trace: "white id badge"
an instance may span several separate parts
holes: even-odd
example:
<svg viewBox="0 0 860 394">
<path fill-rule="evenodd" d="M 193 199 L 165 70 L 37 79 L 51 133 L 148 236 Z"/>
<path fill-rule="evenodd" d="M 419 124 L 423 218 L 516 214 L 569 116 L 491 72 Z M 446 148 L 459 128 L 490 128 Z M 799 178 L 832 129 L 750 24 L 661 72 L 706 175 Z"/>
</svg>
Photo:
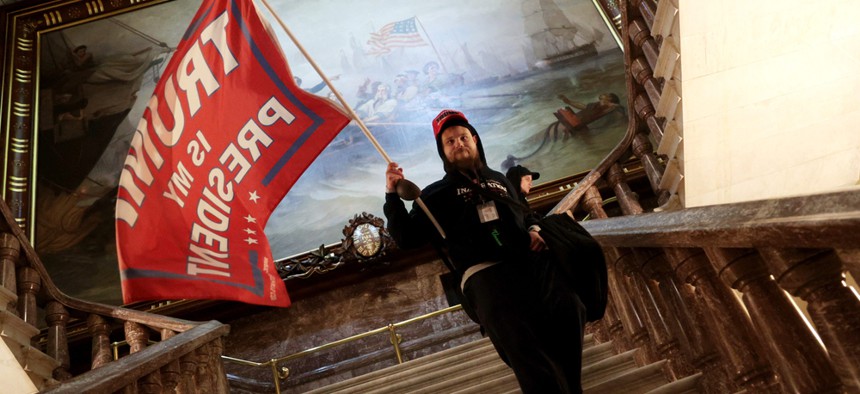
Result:
<svg viewBox="0 0 860 394">
<path fill-rule="evenodd" d="M 499 219 L 498 211 L 497 210 L 494 201 L 490 201 L 485 203 L 477 205 L 477 209 L 480 220 L 481 223 L 485 223 Z"/>
</svg>

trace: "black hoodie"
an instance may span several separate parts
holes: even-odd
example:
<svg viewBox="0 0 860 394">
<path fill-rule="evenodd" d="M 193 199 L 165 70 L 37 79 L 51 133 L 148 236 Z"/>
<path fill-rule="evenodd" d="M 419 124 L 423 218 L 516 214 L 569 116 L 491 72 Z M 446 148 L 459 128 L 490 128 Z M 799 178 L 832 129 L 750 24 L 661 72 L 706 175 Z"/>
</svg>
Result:
<svg viewBox="0 0 860 394">
<path fill-rule="evenodd" d="M 501 202 L 493 202 L 499 215 L 498 220 L 481 223 L 478 214 L 478 206 L 492 200 L 477 193 L 469 187 L 470 180 L 451 166 L 446 165 L 447 173 L 443 178 L 422 190 L 421 198 L 444 230 L 447 236 L 444 241 L 421 209 L 414 202 L 411 211 L 407 212 L 403 201 L 394 193 L 387 193 L 384 210 L 388 223 L 388 230 L 399 247 L 405 249 L 420 247 L 431 241 L 442 242 L 448 249 L 456 270 L 461 274 L 470 266 L 483 262 L 520 261 L 530 257 L 529 246 L 530 238 L 525 227 L 522 211 Z M 492 192 L 517 200 L 517 195 L 514 188 L 504 175 L 487 167 L 482 145 L 479 137 L 477 145 L 484 166 L 477 171 L 481 187 Z M 437 136 L 437 146 L 443 162 L 447 162 Z M 478 135 L 472 126 L 467 124 L 462 124 L 470 129 L 473 135 Z"/>
</svg>

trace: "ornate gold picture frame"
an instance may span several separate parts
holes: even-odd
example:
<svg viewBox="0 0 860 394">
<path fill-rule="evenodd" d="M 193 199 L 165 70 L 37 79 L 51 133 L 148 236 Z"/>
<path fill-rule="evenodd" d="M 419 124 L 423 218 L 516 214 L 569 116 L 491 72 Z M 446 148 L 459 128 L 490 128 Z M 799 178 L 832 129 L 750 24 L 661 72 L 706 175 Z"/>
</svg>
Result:
<svg viewBox="0 0 860 394">
<path fill-rule="evenodd" d="M 92 281 L 86 287 L 110 289 L 103 294 L 99 290 L 71 291 L 74 295 L 109 303 L 119 303 L 115 262 L 104 262 L 102 256 L 116 254 L 111 250 L 90 251 L 94 259 L 82 258 L 74 253 L 64 256 L 63 251 L 90 238 L 110 236 L 113 216 L 107 213 L 91 214 L 96 209 L 112 213 L 108 198 L 98 201 L 114 188 L 99 189 L 97 183 L 86 183 L 87 172 L 109 142 L 115 129 L 137 97 L 140 79 L 157 78 L 152 67 L 161 63 L 169 53 L 169 44 L 159 42 L 132 25 L 137 15 L 157 13 L 153 6 L 163 6 L 173 0 L 96 0 L 92 1 L 54 1 L 33 5 L 23 2 L 4 7 L 1 15 L 7 46 L 3 50 L 4 77 L 2 83 L 2 129 L 3 153 L 2 192 L 18 223 L 27 232 L 47 266 L 61 270 L 51 272 L 61 289 L 69 292 L 62 267 L 73 267 L 80 273 L 88 273 L 88 279 L 77 276 L 73 280 L 78 283 Z M 111 28 L 89 28 L 107 33 L 120 30 L 124 33 L 76 43 L 74 32 L 84 30 L 91 23 L 109 24 Z M 109 45 L 112 51 L 104 51 L 105 45 Z"/>
</svg>

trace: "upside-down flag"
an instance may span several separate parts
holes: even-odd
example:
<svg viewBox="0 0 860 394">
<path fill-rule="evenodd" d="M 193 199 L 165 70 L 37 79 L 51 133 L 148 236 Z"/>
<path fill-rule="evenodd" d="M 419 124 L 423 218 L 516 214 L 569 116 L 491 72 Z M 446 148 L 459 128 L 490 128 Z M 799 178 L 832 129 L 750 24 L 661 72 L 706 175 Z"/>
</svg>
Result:
<svg viewBox="0 0 860 394">
<path fill-rule="evenodd" d="M 349 121 L 333 104 L 297 88 L 280 48 L 250 0 L 215 0 L 202 3 L 156 88 L 137 127 L 121 174 L 116 209 L 116 227 L 118 254 L 124 303 L 157 299 L 221 299 L 284 307 L 291 304 L 283 282 L 278 275 L 264 228 L 269 216 L 301 174 Z"/>
<path fill-rule="evenodd" d="M 391 52 L 391 48 L 398 47 L 411 47 L 424 46 L 428 45 L 418 32 L 416 16 L 407 19 L 386 24 L 377 32 L 372 33 L 367 43 L 370 47 L 368 54 L 381 55 Z"/>
</svg>

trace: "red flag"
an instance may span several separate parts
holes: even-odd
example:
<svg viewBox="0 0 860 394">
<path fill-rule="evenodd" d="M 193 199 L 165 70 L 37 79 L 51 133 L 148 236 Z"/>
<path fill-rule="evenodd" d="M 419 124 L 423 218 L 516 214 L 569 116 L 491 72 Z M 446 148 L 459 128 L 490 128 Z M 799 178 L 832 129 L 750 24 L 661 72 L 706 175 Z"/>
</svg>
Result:
<svg viewBox="0 0 860 394">
<path fill-rule="evenodd" d="M 264 230 L 268 217 L 297 179 L 349 120 L 327 101 L 298 89 L 279 48 L 263 24 L 251 0 L 216 0 L 203 2 L 161 78 L 137 128 L 121 176 L 116 209 L 117 244 L 124 302 L 158 299 L 220 299 L 286 307 L 290 302 L 283 282 L 278 275 Z"/>
</svg>

